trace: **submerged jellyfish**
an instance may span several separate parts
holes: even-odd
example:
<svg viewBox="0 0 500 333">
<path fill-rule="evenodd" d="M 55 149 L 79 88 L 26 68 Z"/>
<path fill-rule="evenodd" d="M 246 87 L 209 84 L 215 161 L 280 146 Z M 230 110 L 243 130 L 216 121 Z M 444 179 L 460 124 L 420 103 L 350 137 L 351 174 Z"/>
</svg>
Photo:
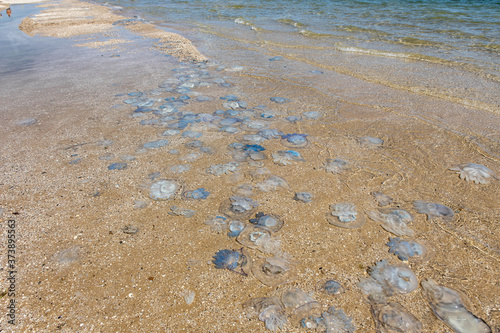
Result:
<svg viewBox="0 0 500 333">
<path fill-rule="evenodd" d="M 348 162 L 344 160 L 340 159 L 327 159 L 327 160 L 324 164 L 324 168 L 326 172 L 330 172 L 334 174 L 338 174 L 345 170 L 349 169 L 350 166 Z"/>
<path fill-rule="evenodd" d="M 320 303 L 311 296 L 307 294 L 299 288 L 292 288 L 284 291 L 281 296 L 282 303 L 287 310 L 292 312 L 294 315 L 298 315 L 306 313 L 316 308 L 320 307 Z"/>
<path fill-rule="evenodd" d="M 375 147 L 382 146 L 384 142 L 382 139 L 376 137 L 372 137 L 369 136 L 365 137 L 361 137 L 359 140 L 360 144 L 364 146 L 371 146 Z"/>
<path fill-rule="evenodd" d="M 334 306 L 331 306 L 328 311 L 323 313 L 321 317 L 310 317 L 302 319 L 301 323 L 304 328 L 310 329 L 314 329 L 328 333 L 351 333 L 355 332 L 356 328 L 352 323 L 352 318 L 347 316 L 342 309 L 336 310 Z"/>
<path fill-rule="evenodd" d="M 441 218 L 446 221 L 452 221 L 454 218 L 454 213 L 452 209 L 444 205 L 418 200 L 414 202 L 415 209 L 419 212 L 417 213 L 427 214 L 427 219 L 430 220 L 434 218 Z"/>
<path fill-rule="evenodd" d="M 389 205 L 393 200 L 391 197 L 383 193 L 379 192 L 371 192 L 372 195 L 378 203 L 379 206 L 382 207 Z"/>
<path fill-rule="evenodd" d="M 360 281 L 359 285 L 364 292 L 371 295 L 375 299 L 383 299 L 387 296 L 391 296 L 395 294 L 400 294 L 409 293 L 417 289 L 418 285 L 418 280 L 415 274 L 405 265 L 389 265 L 388 260 L 381 260 L 373 266 L 369 268 L 368 272 L 371 277 Z"/>
<path fill-rule="evenodd" d="M 281 150 L 271 154 L 273 158 L 274 163 L 281 165 L 287 165 L 292 164 L 292 161 L 299 161 L 304 162 L 305 160 L 301 155 L 300 153 L 294 150 Z"/>
<path fill-rule="evenodd" d="M 280 230 L 284 224 L 280 217 L 276 215 L 270 214 L 265 214 L 261 212 L 259 212 L 254 219 L 251 219 L 248 221 L 258 227 L 263 228 L 272 232 L 276 232 Z"/>
<path fill-rule="evenodd" d="M 247 276 L 251 268 L 251 259 L 248 253 L 244 249 L 238 250 L 233 250 L 225 249 L 223 250 L 219 250 L 213 257 L 213 261 L 212 261 L 217 269 L 227 269 L 239 274 Z"/>
<path fill-rule="evenodd" d="M 167 214 L 178 216 L 184 216 L 189 218 L 195 215 L 196 211 L 194 210 L 183 208 L 182 208 L 175 206 L 171 206 L 171 212 L 170 212 Z"/>
<path fill-rule="evenodd" d="M 238 219 L 242 219 L 246 218 L 251 215 L 259 204 L 255 201 L 249 198 L 240 196 L 231 196 L 229 199 L 221 203 L 220 212 L 230 217 Z"/>
<path fill-rule="evenodd" d="M 212 165 L 207 169 L 207 173 L 214 174 L 212 175 L 219 176 L 224 174 L 228 174 L 237 171 L 239 164 L 235 162 L 231 162 L 224 164 Z"/>
<path fill-rule="evenodd" d="M 307 134 L 302 134 L 292 133 L 294 134 L 290 134 L 282 135 L 282 144 L 288 147 L 296 148 L 300 148 L 305 147 L 308 145 Z"/>
<path fill-rule="evenodd" d="M 421 284 L 424 294 L 427 299 L 434 314 L 446 324 L 458 333 L 491 333 L 492 331 L 490 327 L 481 319 L 469 312 L 463 303 L 459 294 L 453 290 L 439 285 L 434 281 L 430 279 L 424 279 Z"/>
<path fill-rule="evenodd" d="M 296 273 L 295 268 L 289 260 L 285 258 L 276 256 L 263 259 L 257 259 L 254 263 L 252 268 L 252 272 L 259 281 L 265 285 L 273 287 L 288 283 L 296 279 L 297 275 Z"/>
<path fill-rule="evenodd" d="M 459 172 L 460 178 L 469 181 L 473 181 L 477 184 L 488 184 L 491 179 L 498 179 L 498 178 L 493 171 L 483 165 L 471 163 L 463 163 L 465 164 L 460 164 L 452 166 L 450 170 Z"/>
<path fill-rule="evenodd" d="M 242 222 L 237 220 L 234 220 L 229 223 L 228 228 L 229 229 L 228 234 L 229 237 L 235 237 L 239 236 L 241 232 L 245 229 L 245 223 Z"/>
<path fill-rule="evenodd" d="M 183 196 L 187 199 L 201 200 L 205 200 L 210 194 L 205 188 L 199 188 L 197 189 L 192 191 L 188 191 L 183 194 Z"/>
<path fill-rule="evenodd" d="M 301 201 L 302 202 L 307 203 L 312 201 L 313 195 L 309 192 L 296 192 L 294 197 L 293 199 L 297 201 Z"/>
<path fill-rule="evenodd" d="M 402 332 L 407 333 L 422 333 L 422 325 L 418 319 L 410 313 L 402 306 L 398 303 L 375 303 L 371 305 L 371 310 L 376 326 L 377 332 L 392 333 L 398 333 Z"/>
<path fill-rule="evenodd" d="M 413 221 L 413 216 L 407 211 L 403 209 L 397 209 L 390 208 L 386 209 L 381 209 L 367 212 L 367 215 L 373 220 L 380 223 L 382 228 L 389 232 L 393 233 L 397 236 L 408 236 L 412 237 L 414 235 L 414 231 L 406 225 L 412 221 Z"/>
<path fill-rule="evenodd" d="M 323 292 L 330 295 L 335 295 L 340 294 L 344 292 L 344 289 L 340 283 L 334 280 L 329 279 L 329 280 L 319 282 L 316 289 L 319 291 Z"/>
<path fill-rule="evenodd" d="M 264 322 L 266 329 L 273 331 L 283 328 L 287 321 L 286 315 L 281 303 L 277 298 L 271 297 L 261 297 L 259 298 L 253 298 L 243 303 L 243 308 L 246 313 L 248 318 L 252 318 L 256 317 L 260 319 L 259 320 Z"/>
<path fill-rule="evenodd" d="M 149 149 L 153 149 L 163 147 L 167 145 L 168 145 L 168 140 L 164 139 L 159 140 L 145 143 L 143 145 L 144 148 Z"/>
<path fill-rule="evenodd" d="M 260 227 L 251 225 L 245 228 L 236 239 L 241 244 L 249 248 L 256 249 L 264 253 L 277 254 L 281 252 L 281 242 L 279 238 L 273 238 L 271 235 L 271 231 L 265 228 Z"/>
<path fill-rule="evenodd" d="M 110 170 L 122 170 L 127 168 L 127 164 L 125 163 L 114 163 L 108 166 L 109 171 Z"/>
<path fill-rule="evenodd" d="M 256 184 L 256 187 L 260 189 L 261 191 L 266 192 L 274 191 L 279 187 L 283 188 L 284 189 L 290 189 L 289 185 L 285 179 L 281 177 L 272 175 L 273 176 L 271 176 L 265 180 Z"/>
<path fill-rule="evenodd" d="M 407 240 L 402 240 L 398 237 L 390 238 L 390 241 L 386 244 L 389 248 L 389 252 L 397 256 L 400 260 L 405 261 L 409 261 L 422 260 L 427 257 L 428 251 L 426 247 L 419 243 L 415 241 Z"/>
<path fill-rule="evenodd" d="M 280 131 L 275 129 L 264 129 L 260 131 L 257 134 L 267 139 L 281 138 L 280 137 L 284 134 Z"/>
<path fill-rule="evenodd" d="M 160 180 L 150 185 L 150 198 L 154 200 L 172 200 L 175 196 L 182 188 L 181 184 L 175 180 Z"/>
<path fill-rule="evenodd" d="M 290 102 L 291 100 L 287 98 L 281 97 L 271 97 L 270 100 L 276 103 L 281 104 Z"/>
<path fill-rule="evenodd" d="M 214 232 L 219 233 L 223 232 L 226 229 L 227 225 L 227 218 L 219 215 L 206 221 L 204 224 L 209 225 L 211 230 Z"/>
<path fill-rule="evenodd" d="M 358 214 L 357 210 L 355 205 L 351 203 L 339 203 L 330 205 L 330 212 L 326 214 L 327 219 L 330 224 L 340 227 L 344 228 L 353 229 L 363 226 L 365 222 L 365 218 L 363 213 Z"/>
<path fill-rule="evenodd" d="M 56 262 L 61 265 L 67 265 L 77 261 L 81 259 L 83 250 L 80 246 L 75 245 L 68 248 L 59 251 L 55 253 L 52 257 L 52 259 Z"/>
</svg>

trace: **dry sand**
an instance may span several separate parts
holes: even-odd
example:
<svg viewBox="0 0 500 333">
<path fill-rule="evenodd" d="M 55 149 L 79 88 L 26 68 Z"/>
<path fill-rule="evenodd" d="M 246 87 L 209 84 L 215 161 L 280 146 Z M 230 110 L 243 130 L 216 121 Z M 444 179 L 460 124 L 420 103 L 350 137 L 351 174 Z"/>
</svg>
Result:
<svg viewBox="0 0 500 333">
<path fill-rule="evenodd" d="M 489 138 L 498 138 L 499 117 L 441 100 L 395 91 L 338 74 L 338 85 L 311 90 L 290 80 L 273 81 L 241 72 L 217 71 L 210 66 L 205 70 L 234 84 L 229 89 L 213 84 L 195 90 L 213 99 L 207 102 L 190 101 L 187 110 L 210 113 L 222 107 L 221 95 L 236 94 L 251 105 L 266 104 L 279 115 L 270 125 L 287 133 L 309 133 L 310 146 L 300 150 L 306 161 L 282 167 L 272 162 L 271 153 L 285 148 L 278 139 L 264 142 L 268 159 L 262 163 L 273 174 L 285 178 L 291 188 L 268 192 L 254 191 L 260 211 L 280 215 L 286 223 L 279 233 L 283 249 L 293 257 L 298 278 L 289 284 L 275 288 L 264 286 L 257 279 L 214 268 L 211 259 L 218 250 L 242 247 L 226 235 L 214 233 L 204 222 L 218 214 L 220 203 L 233 194 L 232 187 L 244 183 L 256 184 L 262 179 L 250 176 L 255 167 L 243 162 L 237 174 L 215 177 L 205 171 L 210 165 L 230 162 L 226 146 L 242 137 L 204 128 L 201 140 L 215 151 L 191 163 L 190 171 L 178 174 L 171 171 L 171 165 L 187 164 L 177 158 L 193 151 L 184 145 L 192 139 L 176 137 L 165 147 L 145 152 L 137 149 L 144 143 L 162 138 L 163 127 L 139 125 L 139 120 L 129 117 L 134 108 L 126 106 L 117 94 L 138 91 L 150 92 L 182 66 L 150 49 L 135 49 L 137 40 L 109 30 L 87 31 L 106 33 L 119 49 L 76 50 L 73 58 L 61 59 L 62 65 L 39 66 L 21 78 L 13 75 L 1 78 L 9 82 L 2 90 L 2 111 L 0 115 L 2 220 L 16 220 L 17 252 L 17 327 L 10 327 L 2 315 L 0 325 L 6 331 L 67 332 L 194 332 L 264 332 L 263 322 L 246 318 L 241 305 L 251 297 L 276 296 L 292 285 L 313 293 L 325 311 L 331 304 L 351 315 L 359 332 L 376 332 L 368 301 L 357 285 L 360 278 L 367 277 L 367 268 L 383 258 L 396 265 L 399 261 L 385 245 L 391 235 L 370 219 L 361 229 L 342 229 L 329 224 L 324 216 L 333 202 L 355 202 L 360 210 L 369 211 L 378 207 L 370 192 L 381 191 L 395 199 L 392 206 L 408 209 L 416 216 L 411 226 L 417 238 L 428 243 L 433 255 L 427 262 L 409 264 L 419 279 L 430 278 L 461 293 L 468 308 L 498 332 L 500 328 L 500 235 L 498 231 L 500 182 L 479 185 L 461 180 L 455 172 L 448 170 L 452 164 L 470 162 L 483 164 L 499 173 L 500 147 Z M 205 187 L 211 193 L 207 200 L 157 202 L 148 198 L 149 173 L 161 172 L 161 178 L 176 178 L 183 182 L 188 190 Z M 432 313 L 420 289 L 410 294 L 392 296 L 421 321 L 425 332 L 451 332 Z M 69 28 L 76 33 L 85 32 L 89 25 L 34 16 L 23 25 L 26 32 L 62 36 Z M 44 13 L 69 13 L 87 8 L 95 19 L 94 27 L 113 29 L 113 15 L 106 8 L 72 1 L 50 4 Z M 454 221 L 428 220 L 413 209 L 412 201 L 420 199 L 447 205 L 457 213 Z M 327 158 L 343 158 L 352 162 L 352 168 L 338 175 L 328 174 L 321 167 Z M 330 296 L 315 291 L 318 282 L 333 278 L 343 284 L 346 293 Z M 317 110 L 324 116 L 318 121 L 286 122 L 284 116 Z M 108 170 L 107 166 L 129 154 L 136 157 L 125 170 Z M 197 210 L 192 218 L 168 215 L 171 205 Z M 147 24 L 139 29 L 151 46 L 161 31 Z M 368 135 L 384 139 L 383 147 L 361 146 L 358 139 Z M 312 202 L 306 204 L 293 200 L 294 192 L 309 191 L 315 195 Z M 277 105 L 268 101 L 271 96 L 291 97 L 292 103 Z M 348 88 L 366 93 L 349 99 L 339 97 Z M 205 59 L 189 47 L 183 59 Z M 121 230 L 128 224 L 140 229 L 133 236 Z M 292 319 L 284 331 L 303 331 Z M 147 201 L 147 208 L 134 209 L 134 200 Z M 6 253 L 2 249 L 3 276 L 8 271 Z M 36 117 L 38 123 L 27 126 L 18 121 Z M 112 43 L 88 35 L 88 43 Z M 188 305 L 184 297 L 192 291 L 196 298 Z M 429 110 L 428 114 L 412 114 L 409 110 Z M 5 310 L 9 297 L 3 297 L 0 303 Z M 181 155 L 168 154 L 169 149 L 178 149 Z M 265 256 L 252 249 L 254 259 Z M 158 97 L 164 98 L 176 94 L 164 93 Z M 2 291 L 9 287 L 3 278 Z M 80 157 L 80 163 L 68 164 Z"/>
</svg>

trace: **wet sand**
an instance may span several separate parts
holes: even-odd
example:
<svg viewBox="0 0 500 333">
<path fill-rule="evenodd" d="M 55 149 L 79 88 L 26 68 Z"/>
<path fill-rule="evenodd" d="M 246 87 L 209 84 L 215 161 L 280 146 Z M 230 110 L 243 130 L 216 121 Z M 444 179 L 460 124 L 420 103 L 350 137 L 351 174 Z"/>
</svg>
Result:
<svg viewBox="0 0 500 333">
<path fill-rule="evenodd" d="M 113 25 L 112 18 L 99 22 L 111 29 L 69 39 L 74 44 L 125 42 L 70 48 L 49 62 L 35 62 L 30 69 L 2 75 L 0 126 L 1 147 L 1 198 L 2 220 L 15 219 L 17 240 L 16 327 L 9 326 L 2 315 L 0 326 L 8 331 L 147 331 L 264 332 L 264 324 L 256 318 L 247 319 L 241 305 L 252 297 L 277 296 L 287 288 L 295 286 L 312 293 L 324 310 L 333 305 L 352 317 L 358 332 L 376 332 L 368 300 L 358 287 L 358 280 L 368 276 L 367 269 L 383 258 L 394 264 L 401 263 L 384 245 L 393 236 L 369 218 L 361 229 L 343 229 L 329 224 L 325 217 L 332 203 L 354 202 L 361 212 L 378 209 L 371 192 L 380 191 L 395 199 L 391 206 L 405 208 L 416 217 L 410 225 L 418 239 L 428 243 L 433 253 L 428 261 L 409 265 L 419 279 L 429 278 L 460 292 L 468 309 L 488 323 L 496 333 L 500 330 L 500 281 L 499 181 L 482 186 L 462 180 L 448 168 L 457 163 L 479 163 L 500 174 L 499 116 L 427 96 L 403 92 L 330 71 L 328 84 L 319 78 L 315 87 L 305 86 L 294 76 L 273 79 L 251 67 L 240 71 L 220 70 L 212 57 L 207 64 L 182 64 L 166 53 L 170 48 L 154 48 L 159 38 L 154 27 L 146 26 L 147 34 Z M 201 67 L 211 75 L 210 85 L 192 89 L 212 99 L 201 103 L 192 98 L 182 110 L 210 114 L 222 107 L 221 96 L 235 94 L 252 107 L 263 104 L 278 115 L 269 125 L 286 133 L 308 133 L 309 147 L 298 149 L 306 161 L 283 166 L 274 163 L 270 153 L 287 148 L 277 139 L 262 142 L 268 158 L 261 163 L 271 174 L 285 178 L 291 188 L 265 192 L 255 189 L 253 199 L 259 202 L 258 211 L 280 215 L 286 224 L 278 233 L 284 251 L 292 255 L 298 279 L 280 287 L 267 287 L 252 276 L 243 277 L 228 270 L 215 269 L 211 258 L 219 249 L 238 249 L 242 246 L 222 233 L 214 233 L 204 222 L 219 214 L 219 205 L 233 194 L 232 187 L 245 183 L 256 186 L 263 178 L 252 176 L 255 164 L 242 162 L 237 173 L 217 177 L 206 172 L 208 166 L 232 161 L 226 147 L 249 133 L 229 134 L 207 126 L 194 127 L 204 133 L 200 140 L 215 151 L 189 163 L 178 159 L 194 151 L 184 145 L 194 139 L 173 136 L 166 147 L 144 151 L 141 144 L 160 139 L 165 127 L 139 125 L 141 119 L 155 119 L 154 115 L 132 118 L 134 108 L 123 103 L 129 92 L 146 92 L 149 98 L 165 98 L 181 94 L 165 92 L 156 96 L 154 88 L 183 69 L 188 73 Z M 206 200 L 153 201 L 149 197 L 150 174 L 158 172 L 161 178 L 183 181 L 186 191 L 204 187 L 211 193 Z M 391 296 L 422 322 L 424 332 L 450 332 L 449 328 L 434 316 L 420 288 L 410 294 Z M 448 205 L 455 213 L 454 221 L 430 220 L 415 211 L 412 204 L 416 199 Z M 342 158 L 351 162 L 351 169 L 334 176 L 321 168 L 328 158 Z M 318 283 L 329 278 L 339 281 L 347 291 L 330 297 L 315 290 Z M 290 115 L 300 115 L 307 111 L 318 111 L 322 118 L 291 123 L 284 119 Z M 172 205 L 197 211 L 192 218 L 168 215 Z M 385 140 L 381 148 L 360 145 L 359 137 L 374 136 Z M 137 157 L 123 170 L 108 170 L 109 165 L 129 155 Z M 313 192 L 313 202 L 304 203 L 293 200 L 294 192 Z M 172 171 L 171 166 L 190 163 L 190 170 L 179 174 Z M 268 100 L 275 95 L 292 99 L 290 103 L 276 104 Z M 290 319 L 285 331 L 300 332 L 299 324 Z M 6 251 L 2 249 L 2 276 L 8 271 Z M 135 235 L 122 232 L 126 224 L 140 229 Z M 43 25 L 30 24 L 30 33 L 43 33 Z M 292 69 L 306 76 L 315 76 L 306 67 Z M 224 88 L 212 80 L 220 77 L 233 86 Z M 189 306 L 183 297 L 192 290 L 196 296 Z M 282 70 L 284 63 L 269 63 L 269 70 Z M 77 255 L 61 258 L 61 250 L 71 249 Z M 134 209 L 134 200 L 146 201 L 146 208 Z M 68 29 L 50 27 L 52 37 Z M 267 257 L 258 251 L 249 250 L 254 259 Z M 45 7 L 52 11 L 67 4 L 50 4 Z M 95 6 L 71 1 L 69 7 Z M 22 120 L 37 118 L 37 123 L 27 126 Z M 4 296 L 0 302 L 4 310 L 10 297 Z M 169 154 L 170 149 L 179 150 L 179 155 Z M 9 288 L 4 278 L 0 289 Z M 7 230 L 3 222 L 3 238 Z"/>
</svg>

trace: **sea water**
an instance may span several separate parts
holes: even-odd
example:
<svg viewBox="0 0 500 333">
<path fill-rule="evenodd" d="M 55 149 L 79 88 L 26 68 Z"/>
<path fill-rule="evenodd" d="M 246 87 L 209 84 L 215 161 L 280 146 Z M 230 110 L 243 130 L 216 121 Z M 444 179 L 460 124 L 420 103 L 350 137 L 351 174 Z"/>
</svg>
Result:
<svg viewBox="0 0 500 333">
<path fill-rule="evenodd" d="M 500 75 L 500 3 L 496 1 L 418 1 L 290 0 L 256 0 L 240 1 L 232 0 L 166 1 L 144 0 L 114 0 L 105 2 L 123 8 L 168 29 L 175 29 L 193 39 L 195 43 L 210 59 L 257 68 L 267 67 L 265 61 L 271 59 L 288 60 L 286 72 L 274 70 L 274 75 L 283 76 L 303 64 L 316 67 L 316 73 L 331 70 L 397 89 L 428 95 L 489 111 L 500 112 L 498 100 Z"/>
</svg>

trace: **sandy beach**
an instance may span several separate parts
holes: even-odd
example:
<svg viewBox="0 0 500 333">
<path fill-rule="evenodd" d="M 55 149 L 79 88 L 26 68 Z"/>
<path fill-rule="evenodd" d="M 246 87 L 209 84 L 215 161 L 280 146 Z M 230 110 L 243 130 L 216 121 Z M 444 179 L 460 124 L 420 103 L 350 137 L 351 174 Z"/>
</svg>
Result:
<svg viewBox="0 0 500 333">
<path fill-rule="evenodd" d="M 265 332 L 264 323 L 257 318 L 248 318 L 242 304 L 255 297 L 279 297 L 290 288 L 299 288 L 319 302 L 309 315 L 319 316 L 332 305 L 349 315 L 358 332 L 377 332 L 369 301 L 358 285 L 376 263 L 384 259 L 393 265 L 407 265 L 420 281 L 429 278 L 459 293 L 467 309 L 487 323 L 494 332 L 500 332 L 500 232 L 500 181 L 493 179 L 486 185 L 463 180 L 451 168 L 456 164 L 476 162 L 500 174 L 500 114 L 424 94 L 408 92 L 325 69 L 326 81 L 309 66 L 291 69 L 287 62 L 270 62 L 266 70 L 246 69 L 244 61 L 226 64 L 200 50 L 211 50 L 208 41 L 198 41 L 199 48 L 186 37 L 104 6 L 72 0 L 37 4 L 33 15 L 20 19 L 19 33 L 30 37 L 28 42 L 52 46 L 35 57 L 29 68 L 3 73 L 0 79 L 0 169 L 2 236 L 0 292 L 7 292 L 14 281 L 15 297 L 2 293 L 0 327 L 7 332 Z M 206 223 L 221 214 L 221 204 L 240 192 L 243 184 L 247 195 L 260 204 L 254 211 L 278 215 L 285 225 L 272 236 L 281 241 L 280 251 L 272 254 L 287 257 L 295 276 L 280 286 L 267 286 L 251 274 L 247 276 L 213 266 L 213 256 L 221 249 L 239 250 L 244 246 Z M 428 246 L 429 256 L 422 261 L 401 262 L 385 245 L 393 235 L 367 216 L 380 208 L 372 192 L 381 192 L 393 198 L 388 207 L 408 210 L 415 218 L 408 226 L 415 232 L 412 238 Z M 136 98 L 158 105 L 174 99 L 183 115 L 197 114 L 225 116 L 215 110 L 229 110 L 248 117 L 235 134 L 222 129 L 215 120 L 194 122 L 171 137 L 164 134 L 172 123 L 169 113 L 137 112 L 138 104 L 123 102 Z M 390 301 L 399 303 L 422 323 L 422 332 L 449 332 L 453 331 L 434 315 L 421 287 L 410 293 L 392 295 Z M 341 228 L 327 222 L 332 203 L 354 203 L 367 222 L 358 229 Z M 265 159 L 239 159 L 236 170 L 217 176 L 207 171 L 212 166 L 234 162 L 234 151 L 227 147 L 236 142 L 263 146 Z M 256 143 L 244 136 L 258 134 L 258 125 L 288 133 L 307 133 L 307 146 L 292 148 L 285 139 L 275 138 Z M 152 200 L 149 187 L 160 179 L 174 179 L 184 188 L 172 201 Z M 455 213 L 452 219 L 428 218 L 413 207 L 416 200 L 445 205 Z M 298 71 L 306 78 L 318 76 L 315 87 L 303 85 L 300 77 L 284 76 L 272 80 L 265 71 Z M 272 154 L 289 148 L 300 152 L 304 160 L 282 165 Z M 287 308 L 284 332 L 303 332 L 299 316 Z M 338 280 L 344 291 L 338 295 L 322 293 L 318 286 L 326 280 Z M 347 167 L 337 174 L 324 169 L 330 159 L 345 159 Z M 15 231 L 15 262 L 9 262 L 7 249 L 9 229 Z M 248 249 L 255 266 L 272 255 L 253 249 Z M 186 193 L 201 188 L 211 193 L 205 200 L 189 199 Z M 230 94 L 247 103 L 232 107 L 220 98 Z M 294 200 L 295 192 L 310 192 L 314 198 L 308 203 Z M 8 323 L 8 306 L 15 299 L 15 325 Z M 196 211 L 192 217 L 174 215 L 175 207 Z M 151 149 L 143 144 L 167 139 L 168 145 Z M 286 183 L 270 185 L 265 181 L 276 175 Z M 289 99 L 285 104 L 271 101 L 271 96 Z M 2 12 L 10 5 L 15 15 L 17 6 L 0 3 Z M 113 163 L 125 163 L 122 169 L 109 169 Z M 15 279 L 6 280 L 12 270 L 16 271 Z M 382 139 L 374 144 L 365 137 Z"/>
</svg>

